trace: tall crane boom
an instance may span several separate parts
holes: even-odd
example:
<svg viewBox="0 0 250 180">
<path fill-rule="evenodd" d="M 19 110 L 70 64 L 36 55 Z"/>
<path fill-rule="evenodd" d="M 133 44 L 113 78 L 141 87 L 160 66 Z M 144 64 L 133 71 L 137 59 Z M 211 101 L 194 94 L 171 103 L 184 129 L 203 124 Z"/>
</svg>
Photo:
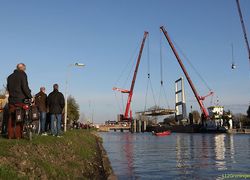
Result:
<svg viewBox="0 0 250 180">
<path fill-rule="evenodd" d="M 248 53 L 248 54 L 249 64 L 250 62 L 250 48 L 247 36 L 245 25 L 244 23 L 242 14 L 240 6 L 239 0 L 236 0 L 236 2 L 238 10 L 239 15 L 242 28 L 243 32 L 246 45 Z"/>
<path fill-rule="evenodd" d="M 191 88 L 201 109 L 203 113 L 205 118 L 207 119 L 209 116 L 208 112 L 204 106 L 203 102 L 204 98 L 204 97 L 199 96 L 199 95 L 190 77 L 179 56 L 170 38 L 170 37 L 167 32 L 163 26 L 161 26 L 160 29 L 161 29 L 169 44 L 179 64 L 184 73 Z"/>
<path fill-rule="evenodd" d="M 146 39 L 148 35 L 148 32 L 144 32 L 144 34 L 140 49 L 139 54 L 138 56 L 136 65 L 132 81 L 131 86 L 130 88 L 127 102 L 124 116 L 125 119 L 129 119 L 129 113 L 131 105 L 132 98 L 133 94 L 134 87 L 136 79 L 139 66 L 143 50 Z"/>
</svg>

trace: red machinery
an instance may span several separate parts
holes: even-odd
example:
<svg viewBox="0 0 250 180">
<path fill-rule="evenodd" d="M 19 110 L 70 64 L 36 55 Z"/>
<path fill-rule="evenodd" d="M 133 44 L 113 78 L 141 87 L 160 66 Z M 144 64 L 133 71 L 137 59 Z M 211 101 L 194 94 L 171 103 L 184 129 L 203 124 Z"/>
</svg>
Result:
<svg viewBox="0 0 250 180">
<path fill-rule="evenodd" d="M 246 45 L 248 53 L 249 62 L 250 64 L 250 49 L 247 37 L 246 29 L 244 24 L 243 17 L 241 12 L 240 3 L 239 5 L 239 0 L 236 0 L 238 11 L 240 18 L 240 20 L 243 32 Z"/>
<path fill-rule="evenodd" d="M 204 96 L 199 96 L 199 95 L 189 75 L 177 52 L 170 38 L 170 37 L 167 32 L 163 26 L 160 27 L 160 28 L 165 36 L 175 56 L 185 75 L 192 90 L 200 107 L 203 114 L 204 114 L 204 118 L 207 119 L 209 118 L 209 116 L 208 112 L 203 103 L 204 99 L 208 96 L 212 95 L 213 93 L 214 92 L 210 92 L 208 95 Z"/>
<path fill-rule="evenodd" d="M 121 121 L 127 120 L 130 121 L 132 120 L 131 101 L 132 101 L 133 92 L 136 79 L 139 66 L 143 50 L 146 39 L 148 35 L 148 32 L 144 32 L 144 34 L 140 49 L 134 73 L 131 85 L 130 90 L 127 90 L 119 88 L 114 87 L 113 90 L 116 90 L 121 92 L 122 93 L 128 93 L 128 98 L 124 115 L 122 114 L 120 118 Z M 130 112 L 130 117 L 129 115 Z"/>
</svg>

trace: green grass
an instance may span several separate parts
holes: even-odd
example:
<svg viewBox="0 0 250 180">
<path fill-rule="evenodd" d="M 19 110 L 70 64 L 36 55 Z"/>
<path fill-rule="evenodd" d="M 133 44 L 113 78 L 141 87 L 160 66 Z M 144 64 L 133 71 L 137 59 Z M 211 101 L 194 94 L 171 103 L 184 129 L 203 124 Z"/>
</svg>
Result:
<svg viewBox="0 0 250 180">
<path fill-rule="evenodd" d="M 18 178 L 18 174 L 10 167 L 6 166 L 0 166 L 0 178 L 2 179 L 9 180 L 18 179 L 23 180 L 28 179 L 28 178 L 24 176 L 22 177 L 19 176 Z"/>
<path fill-rule="evenodd" d="M 100 165 L 96 159 L 98 159 L 98 147 L 96 141 L 96 137 L 87 130 L 72 130 L 64 134 L 62 138 L 59 138 L 51 136 L 36 136 L 31 142 L 25 139 L 17 140 L 11 140 L 0 138 L 0 179 L 18 179 L 16 178 L 26 179 L 26 177 L 40 177 L 44 176 L 48 179 L 72 179 L 79 178 L 88 179 L 94 177 Z M 89 166 L 90 162 L 94 165 Z M 98 179 L 97 175 L 94 179 Z"/>
</svg>

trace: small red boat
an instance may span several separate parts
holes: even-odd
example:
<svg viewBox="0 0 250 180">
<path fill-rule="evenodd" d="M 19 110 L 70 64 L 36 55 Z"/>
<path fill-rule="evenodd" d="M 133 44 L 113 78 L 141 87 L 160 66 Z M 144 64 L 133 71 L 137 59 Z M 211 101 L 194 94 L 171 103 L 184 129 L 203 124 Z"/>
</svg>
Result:
<svg viewBox="0 0 250 180">
<path fill-rule="evenodd" d="M 171 131 L 164 131 L 162 132 L 154 132 L 152 133 L 156 136 L 166 136 L 171 134 Z"/>
</svg>

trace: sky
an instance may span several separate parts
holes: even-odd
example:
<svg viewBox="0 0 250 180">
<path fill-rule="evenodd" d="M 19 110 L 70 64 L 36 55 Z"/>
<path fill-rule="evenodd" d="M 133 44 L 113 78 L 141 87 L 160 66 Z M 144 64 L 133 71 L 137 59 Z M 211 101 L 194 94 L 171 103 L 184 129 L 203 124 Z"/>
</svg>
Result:
<svg viewBox="0 0 250 180">
<path fill-rule="evenodd" d="M 195 68 L 206 81 L 209 86 L 216 94 L 212 97 L 208 97 L 205 102 L 206 106 L 213 105 L 218 98 L 218 103 L 235 112 L 245 113 L 250 102 L 250 67 L 235 0 L 154 0 L 72 0 L 45 0 L 41 1 L 21 0 L 0 0 L 0 59 L 1 63 L 0 78 L 0 85 L 6 85 L 6 79 L 13 71 L 17 63 L 22 62 L 26 64 L 29 84 L 33 94 L 36 94 L 41 86 L 45 86 L 49 94 L 52 90 L 52 84 L 59 83 L 61 92 L 65 93 L 66 78 L 69 82 L 68 93 L 75 97 L 80 106 L 81 115 L 85 113 L 85 117 L 94 117 L 94 122 L 102 122 L 116 119 L 117 113 L 123 113 L 123 105 L 126 101 L 126 96 L 112 90 L 113 86 L 129 89 L 133 68 L 132 64 L 136 61 L 144 31 L 149 31 L 149 36 L 146 42 L 142 57 L 134 92 L 132 107 L 133 112 L 141 111 L 156 104 L 160 106 L 173 108 L 175 99 L 174 90 L 174 81 L 180 77 L 184 76 L 165 38 L 159 28 L 162 24 L 166 29 L 177 46 L 177 51 L 184 53 Z M 208 94 L 209 90 L 185 58 L 181 56 L 186 67 L 200 95 Z M 250 0 L 240 0 L 243 15 L 248 35 L 250 36 Z M 186 80 L 185 81 L 186 98 L 188 110 L 192 104 L 193 109 L 199 109 L 192 92 Z M 162 55 L 163 78 L 166 97 L 159 93 L 161 88 L 160 83 L 160 55 Z M 149 90 L 146 99 L 147 73 L 151 74 L 153 93 Z M 234 60 L 237 66 L 235 70 L 231 70 L 232 56 L 232 43 L 233 45 Z M 68 66 L 77 62 L 86 64 L 84 68 Z M 155 104 L 153 96 L 156 100 Z"/>
</svg>

